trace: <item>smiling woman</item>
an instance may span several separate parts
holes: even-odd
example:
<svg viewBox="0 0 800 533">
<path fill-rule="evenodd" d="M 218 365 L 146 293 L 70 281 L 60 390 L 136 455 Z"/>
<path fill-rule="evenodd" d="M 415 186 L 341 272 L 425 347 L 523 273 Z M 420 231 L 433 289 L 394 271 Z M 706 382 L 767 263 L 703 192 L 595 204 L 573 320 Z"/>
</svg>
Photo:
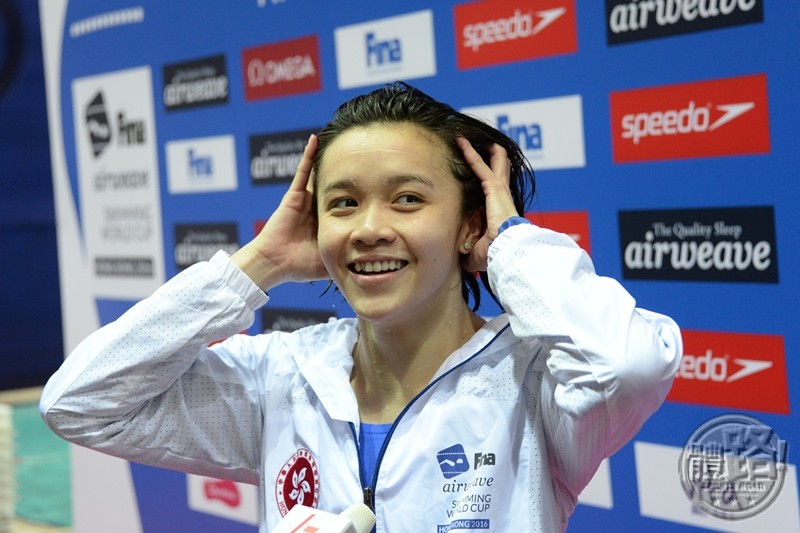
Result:
<svg viewBox="0 0 800 533">
<path fill-rule="evenodd" d="M 460 276 L 459 247 L 480 237 L 481 227 L 479 213 L 466 220 L 461 213 L 461 192 L 442 154 L 447 152 L 442 142 L 411 124 L 375 125 L 350 129 L 341 135 L 328 147 L 324 161 L 318 168 L 316 185 L 323 191 L 317 201 L 319 248 L 326 270 L 359 316 L 382 322 L 391 322 L 393 331 L 416 329 L 420 323 L 428 323 L 450 311 L 450 319 L 455 318 L 452 311 L 466 307 L 461 303 Z M 382 264 L 391 262 L 396 265 L 394 269 L 383 269 Z"/>
<path fill-rule="evenodd" d="M 580 493 L 603 460 L 624 445 L 663 401 L 679 364 L 682 348 L 679 330 L 671 318 L 635 307 L 634 300 L 616 281 L 598 276 L 588 256 L 568 236 L 537 227 L 521 216 L 533 189 L 533 174 L 516 144 L 501 132 L 405 84 L 397 82 L 342 104 L 329 124 L 309 140 L 290 187 L 258 236 L 231 256 L 223 252 L 185 270 L 131 310 L 81 343 L 46 387 L 39 407 L 51 429 L 70 441 L 134 461 L 215 477 L 262 484 L 262 531 L 272 530 L 292 507 L 301 503 L 337 513 L 361 499 L 375 512 L 378 532 L 458 527 L 547 532 L 564 530 Z M 294 331 L 238 336 L 268 299 L 266 291 L 287 282 L 332 279 L 357 315 Z M 506 312 L 487 320 L 476 313 L 480 304 L 476 273 Z"/>
</svg>

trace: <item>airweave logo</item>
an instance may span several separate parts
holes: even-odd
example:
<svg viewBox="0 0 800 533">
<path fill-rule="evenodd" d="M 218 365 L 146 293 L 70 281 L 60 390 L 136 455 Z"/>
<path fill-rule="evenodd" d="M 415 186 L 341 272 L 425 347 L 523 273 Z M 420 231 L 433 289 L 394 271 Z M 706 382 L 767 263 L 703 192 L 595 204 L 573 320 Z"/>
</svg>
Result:
<svg viewBox="0 0 800 533">
<path fill-rule="evenodd" d="M 245 97 L 247 101 L 318 91 L 322 88 L 317 35 L 313 35 L 292 40 L 246 49 L 242 53 L 242 61 L 245 71 Z"/>
<path fill-rule="evenodd" d="M 182 270 L 198 262 L 209 260 L 217 251 L 223 250 L 232 255 L 239 248 L 237 236 L 237 226 L 234 222 L 233 223 L 177 225 L 174 227 L 175 243 L 174 257 L 177 268 Z"/>
<path fill-rule="evenodd" d="M 292 332 L 308 326 L 325 323 L 337 315 L 324 311 L 268 308 L 262 311 L 262 332 L 267 333 L 275 331 Z"/>
<path fill-rule="evenodd" d="M 766 75 L 759 74 L 747 76 L 616 92 L 611 93 L 611 114 L 614 162 L 630 162 L 702 157 L 769 153 L 770 145 Z"/>
<path fill-rule="evenodd" d="M 769 335 L 682 330 L 684 353 L 675 381 L 667 397 L 669 401 L 683 402 L 738 410 L 742 409 L 783 414 L 789 414 L 789 405 L 784 343 L 782 336 Z"/>
<path fill-rule="evenodd" d="M 535 3 L 535 8 L 531 8 L 531 2 L 518 1 L 508 2 L 472 2 L 455 6 L 454 13 L 456 28 L 456 46 L 458 69 L 481 67 L 496 64 L 528 60 L 543 57 L 577 52 L 575 9 L 573 0 L 541 0 Z"/>
<path fill-rule="evenodd" d="M 431 9 L 422 11 L 336 28 L 334 34 L 335 40 L 338 83 L 340 89 L 359 87 L 402 79 L 406 80 L 436 75 L 435 43 L 433 29 L 433 17 Z"/>
<path fill-rule="evenodd" d="M 249 137 L 250 173 L 252 183 L 256 185 L 291 181 L 300 162 L 305 147 L 311 134 L 318 130 L 300 130 L 285 133 L 253 135 Z"/>
<path fill-rule="evenodd" d="M 607 44 L 611 45 L 733 26 L 763 22 L 763 0 L 606 0 L 607 28 Z"/>
<path fill-rule="evenodd" d="M 778 270 L 773 207 L 772 206 L 683 210 L 619 211 L 619 229 L 622 248 L 623 277 L 629 279 L 677 280 L 778 283 Z"/>
<path fill-rule="evenodd" d="M 163 67 L 163 78 L 164 82 L 163 95 L 164 105 L 168 111 L 227 103 L 229 83 L 224 55 L 218 55 L 181 63 L 167 65 Z"/>
</svg>

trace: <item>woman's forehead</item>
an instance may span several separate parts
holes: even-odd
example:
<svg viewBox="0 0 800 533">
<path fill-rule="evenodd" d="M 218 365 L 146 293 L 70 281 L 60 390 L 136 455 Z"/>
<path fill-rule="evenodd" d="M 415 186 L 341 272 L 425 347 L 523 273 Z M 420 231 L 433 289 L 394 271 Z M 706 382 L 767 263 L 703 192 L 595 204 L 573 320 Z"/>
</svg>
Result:
<svg viewBox="0 0 800 533">
<path fill-rule="evenodd" d="M 342 172 L 370 172 L 380 169 L 389 170 L 393 165 L 422 169 L 427 168 L 434 172 L 450 172 L 449 152 L 445 149 L 444 142 L 431 132 L 420 127 L 409 123 L 377 123 L 366 126 L 350 128 L 331 141 L 322 154 L 318 167 L 319 179 L 324 180 L 327 174 Z"/>
<path fill-rule="evenodd" d="M 409 122 L 376 122 L 365 125 L 351 127 L 341 133 L 331 141 L 328 150 L 337 145 L 348 143 L 361 143 L 367 146 L 375 145 L 389 141 L 400 143 L 405 142 L 436 143 L 443 144 L 442 140 L 435 134 L 422 126 Z"/>
</svg>

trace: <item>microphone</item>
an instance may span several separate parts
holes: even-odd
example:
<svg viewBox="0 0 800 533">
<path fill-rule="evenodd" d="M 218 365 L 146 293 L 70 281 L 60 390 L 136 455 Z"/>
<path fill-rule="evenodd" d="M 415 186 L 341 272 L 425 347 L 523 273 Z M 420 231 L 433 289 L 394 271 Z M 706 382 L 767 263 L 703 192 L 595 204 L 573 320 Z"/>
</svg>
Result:
<svg viewBox="0 0 800 533">
<path fill-rule="evenodd" d="M 374 514 L 368 506 L 362 503 L 358 503 L 351 506 L 338 515 L 302 505 L 295 505 L 271 533 L 369 533 L 374 525 L 376 520 Z"/>
</svg>

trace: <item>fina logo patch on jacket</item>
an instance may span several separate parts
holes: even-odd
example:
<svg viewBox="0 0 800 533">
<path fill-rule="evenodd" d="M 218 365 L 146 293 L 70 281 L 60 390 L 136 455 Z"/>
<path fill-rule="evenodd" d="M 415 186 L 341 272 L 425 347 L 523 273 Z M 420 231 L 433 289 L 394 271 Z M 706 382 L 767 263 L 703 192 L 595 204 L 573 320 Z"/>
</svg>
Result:
<svg viewBox="0 0 800 533">
<path fill-rule="evenodd" d="M 446 479 L 450 479 L 469 470 L 470 468 L 469 462 L 462 444 L 457 444 L 442 450 L 437 453 L 437 459 L 443 475 Z"/>
</svg>

